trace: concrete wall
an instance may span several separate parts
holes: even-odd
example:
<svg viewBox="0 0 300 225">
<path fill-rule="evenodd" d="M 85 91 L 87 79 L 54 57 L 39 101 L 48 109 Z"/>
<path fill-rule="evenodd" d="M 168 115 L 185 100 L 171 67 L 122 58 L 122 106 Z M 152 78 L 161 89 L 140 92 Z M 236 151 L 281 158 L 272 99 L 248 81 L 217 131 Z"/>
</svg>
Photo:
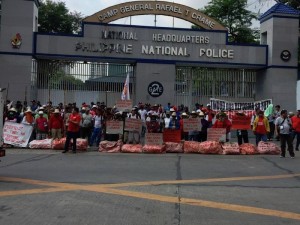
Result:
<svg viewBox="0 0 300 225">
<path fill-rule="evenodd" d="M 2 11 L 0 33 L 0 51 L 5 54 L 0 54 L 0 86 L 4 88 L 9 87 L 7 98 L 15 101 L 18 100 L 24 100 L 25 96 L 25 89 L 27 89 L 27 95 L 30 94 L 31 70 L 32 62 L 33 36 L 33 32 L 36 31 L 37 25 L 37 20 L 38 12 L 37 7 L 34 1 L 14 0 L 6 0 L 2 2 Z M 11 40 L 18 32 L 22 38 L 22 43 L 19 49 L 12 47 Z M 30 96 L 26 97 L 30 99 Z"/>
<path fill-rule="evenodd" d="M 176 72 L 174 64 L 150 64 L 138 63 L 136 66 L 136 96 L 135 103 L 142 101 L 143 103 L 148 102 L 152 104 L 160 104 L 165 105 L 169 102 L 173 103 L 175 96 L 174 90 L 175 82 L 175 76 Z M 148 85 L 154 81 L 158 81 L 163 85 L 164 89 L 163 94 L 159 97 L 151 97 L 148 93 Z"/>
<path fill-rule="evenodd" d="M 265 70 L 257 72 L 256 99 L 272 98 L 275 105 L 278 104 L 290 111 L 295 111 L 297 107 L 296 98 L 298 63 L 298 44 L 299 22 L 298 18 L 277 17 L 275 15 L 261 23 L 261 42 L 268 45 L 268 68 Z M 291 54 L 291 59 L 287 61 L 282 60 L 280 56 L 283 50 L 288 50 Z"/>
</svg>

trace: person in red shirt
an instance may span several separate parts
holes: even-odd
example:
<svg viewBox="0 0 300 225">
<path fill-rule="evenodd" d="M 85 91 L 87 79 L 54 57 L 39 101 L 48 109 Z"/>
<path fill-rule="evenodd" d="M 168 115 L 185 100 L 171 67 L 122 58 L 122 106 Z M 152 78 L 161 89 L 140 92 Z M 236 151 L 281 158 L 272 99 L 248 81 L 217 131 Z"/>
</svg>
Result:
<svg viewBox="0 0 300 225">
<path fill-rule="evenodd" d="M 292 123 L 293 135 L 293 141 L 296 136 L 296 146 L 295 150 L 298 151 L 299 151 L 300 139 L 300 109 L 297 110 L 297 115 L 293 116 L 291 119 Z"/>
<path fill-rule="evenodd" d="M 267 135 L 270 131 L 270 128 L 268 119 L 264 116 L 264 112 L 260 110 L 258 113 L 258 115 L 255 119 L 253 123 L 253 132 L 256 137 L 256 144 L 257 146 L 259 142 L 262 141 L 266 142 L 267 140 Z"/>
<path fill-rule="evenodd" d="M 51 116 L 50 115 L 49 126 L 49 132 L 51 132 L 51 136 L 53 139 L 58 138 L 59 140 L 62 136 L 64 125 L 63 119 L 60 113 L 59 109 L 55 109 Z"/>
<path fill-rule="evenodd" d="M 42 140 L 47 138 L 48 130 L 48 120 L 42 115 L 44 114 L 43 111 L 39 111 L 39 113 L 38 111 L 39 117 L 36 118 L 36 139 L 38 140 Z"/>
<path fill-rule="evenodd" d="M 70 143 L 71 138 L 73 141 L 73 145 L 72 152 L 75 153 L 76 153 L 76 141 L 79 136 L 80 129 L 80 125 L 81 117 L 79 113 L 79 108 L 77 107 L 75 107 L 69 117 L 68 123 L 68 127 L 66 139 L 64 150 L 62 153 L 64 153 L 68 152 L 68 148 Z"/>
<path fill-rule="evenodd" d="M 213 128 L 226 128 L 226 142 L 229 142 L 229 135 L 231 128 L 232 124 L 228 118 L 226 114 L 227 113 L 222 112 L 218 114 L 218 119 L 217 119 L 212 127 Z"/>
<path fill-rule="evenodd" d="M 206 108 L 202 108 L 202 109 L 206 116 L 206 119 L 209 123 L 209 128 L 212 127 L 212 121 L 215 116 L 215 112 L 211 109 L 211 105 L 209 104 L 207 104 L 207 108 L 205 109 Z"/>
</svg>

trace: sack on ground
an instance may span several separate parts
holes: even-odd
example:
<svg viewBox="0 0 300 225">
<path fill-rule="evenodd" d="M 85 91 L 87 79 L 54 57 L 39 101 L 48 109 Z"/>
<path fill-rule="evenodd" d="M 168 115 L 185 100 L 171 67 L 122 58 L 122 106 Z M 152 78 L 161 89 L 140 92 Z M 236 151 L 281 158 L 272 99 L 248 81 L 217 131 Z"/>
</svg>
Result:
<svg viewBox="0 0 300 225">
<path fill-rule="evenodd" d="M 86 139 L 78 138 L 76 140 L 76 149 L 80 151 L 86 151 L 88 147 L 88 141 Z M 71 138 L 71 143 L 73 143 L 72 139 Z"/>
<path fill-rule="evenodd" d="M 184 153 L 199 153 L 200 151 L 200 143 L 195 141 L 185 141 L 184 144 Z"/>
<path fill-rule="evenodd" d="M 222 146 L 222 154 L 227 155 L 236 155 L 240 154 L 240 149 L 238 143 L 234 142 L 230 143 L 223 143 Z"/>
<path fill-rule="evenodd" d="M 65 142 L 66 142 L 66 138 L 62 138 L 60 139 L 54 139 L 52 143 L 52 149 L 59 150 L 64 150 Z"/>
<path fill-rule="evenodd" d="M 202 154 L 221 154 L 222 152 L 222 147 L 220 143 L 216 141 L 203 141 L 205 142 L 201 142 L 199 146 L 200 148 L 199 152 Z"/>
<path fill-rule="evenodd" d="M 122 142 L 123 141 L 120 140 L 116 141 L 104 141 L 100 142 L 99 148 L 99 152 L 114 153 L 116 153 L 121 152 Z"/>
<path fill-rule="evenodd" d="M 122 152 L 125 153 L 142 153 L 142 145 L 140 144 L 124 144 L 121 149 Z"/>
<path fill-rule="evenodd" d="M 174 142 L 165 142 L 166 150 L 167 153 L 181 153 L 185 152 L 183 150 L 183 144 L 182 142 L 178 143 Z"/>
<path fill-rule="evenodd" d="M 240 153 L 244 155 L 251 155 L 258 154 L 258 152 L 255 145 L 250 143 L 244 143 L 239 146 L 240 149 Z"/>
<path fill-rule="evenodd" d="M 52 139 L 45 139 L 41 140 L 34 140 L 29 143 L 29 148 L 34 149 L 51 149 L 52 147 Z"/>
<path fill-rule="evenodd" d="M 258 145 L 257 149 L 259 154 L 271 154 L 276 155 L 280 154 L 281 151 L 279 147 L 274 143 L 270 142 L 266 142 L 260 141 L 258 144 Z"/>
<path fill-rule="evenodd" d="M 161 153 L 165 153 L 165 145 L 144 145 L 142 149 L 144 153 L 156 153 L 160 154 Z"/>
</svg>

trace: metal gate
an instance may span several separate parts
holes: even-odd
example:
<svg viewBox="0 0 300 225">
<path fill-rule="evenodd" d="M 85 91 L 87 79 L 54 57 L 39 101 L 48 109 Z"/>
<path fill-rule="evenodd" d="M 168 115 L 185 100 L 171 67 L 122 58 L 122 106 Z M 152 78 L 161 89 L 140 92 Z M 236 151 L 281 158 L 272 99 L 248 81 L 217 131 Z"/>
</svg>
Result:
<svg viewBox="0 0 300 225">
<path fill-rule="evenodd" d="M 176 93 L 175 100 L 176 105 L 183 105 L 193 109 L 195 104 L 196 103 L 205 104 L 210 102 L 210 98 L 216 98 L 228 101 L 243 102 L 254 101 L 255 96 L 256 73 L 254 70 L 238 69 L 203 68 L 201 67 L 177 67 L 176 73 L 175 88 Z"/>
<path fill-rule="evenodd" d="M 85 62 L 37 59 L 39 60 L 33 60 L 32 66 L 31 87 L 31 99 L 35 99 L 44 104 L 49 101 L 52 101 L 53 105 L 73 103 L 80 105 L 84 102 L 88 104 L 100 102 L 105 102 L 106 105 L 111 106 L 115 105 L 115 101 L 121 98 L 121 94 L 127 74 L 130 74 L 130 95 L 134 100 L 135 94 L 135 87 L 134 66 L 127 64 L 113 64 L 94 62 Z"/>
</svg>

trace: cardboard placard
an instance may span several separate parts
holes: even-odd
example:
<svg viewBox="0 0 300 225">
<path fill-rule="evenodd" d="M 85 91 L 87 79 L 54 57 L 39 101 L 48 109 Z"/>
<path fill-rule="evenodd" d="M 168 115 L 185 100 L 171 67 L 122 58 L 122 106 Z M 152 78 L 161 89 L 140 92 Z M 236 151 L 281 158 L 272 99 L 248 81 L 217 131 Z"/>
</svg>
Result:
<svg viewBox="0 0 300 225">
<path fill-rule="evenodd" d="M 163 141 L 166 142 L 174 142 L 178 143 L 181 142 L 181 132 L 180 130 L 166 129 L 163 132 Z"/>
<path fill-rule="evenodd" d="M 137 119 L 127 118 L 125 120 L 125 125 L 124 130 L 129 131 L 136 131 L 140 133 L 141 133 L 142 129 L 142 123 L 141 119 Z"/>
<path fill-rule="evenodd" d="M 207 140 L 209 141 L 213 141 L 226 142 L 226 128 L 210 128 L 208 129 L 207 130 Z"/>
<path fill-rule="evenodd" d="M 106 133 L 109 134 L 123 134 L 123 121 L 120 121 L 110 120 L 106 122 Z"/>
<path fill-rule="evenodd" d="M 163 141 L 163 134 L 161 133 L 146 133 L 145 136 L 145 144 L 148 145 L 162 145 Z"/>
<path fill-rule="evenodd" d="M 5 122 L 3 130 L 3 137 L 4 143 L 9 144 L 14 146 L 25 147 L 27 146 L 28 142 L 33 130 L 33 127 L 29 125 L 10 122 Z"/>
<path fill-rule="evenodd" d="M 184 132 L 195 131 L 201 131 L 202 126 L 201 121 L 201 119 L 199 118 L 190 118 L 186 119 L 183 119 L 183 130 Z"/>
<path fill-rule="evenodd" d="M 128 110 L 131 111 L 133 103 L 132 104 L 132 100 L 117 100 L 116 103 L 116 108 L 120 111 Z"/>
<path fill-rule="evenodd" d="M 251 129 L 251 117 L 245 116 L 236 115 L 232 117 L 232 129 L 248 130 Z"/>
</svg>

